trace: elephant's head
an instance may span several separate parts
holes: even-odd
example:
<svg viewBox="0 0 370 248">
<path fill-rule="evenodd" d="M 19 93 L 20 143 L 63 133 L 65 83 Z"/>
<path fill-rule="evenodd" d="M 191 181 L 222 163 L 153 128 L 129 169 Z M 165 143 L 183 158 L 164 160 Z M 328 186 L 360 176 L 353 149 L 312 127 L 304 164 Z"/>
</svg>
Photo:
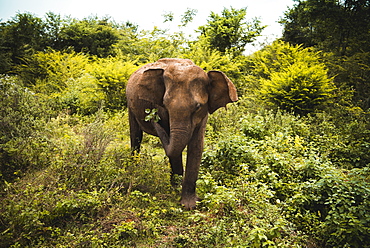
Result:
<svg viewBox="0 0 370 248">
<path fill-rule="evenodd" d="M 138 80 L 140 89 L 137 93 L 140 99 L 151 103 L 159 109 L 159 114 L 169 126 L 169 130 L 167 130 L 157 123 L 153 123 L 157 133 L 163 143 L 167 156 L 178 156 L 183 150 L 189 142 L 193 135 L 194 131 L 205 125 L 207 119 L 208 113 L 212 113 L 220 107 L 225 107 L 227 103 L 234 102 L 238 100 L 235 86 L 223 72 L 217 71 L 212 71 L 206 72 L 189 60 L 169 59 L 163 59 L 142 69 Z"/>
</svg>

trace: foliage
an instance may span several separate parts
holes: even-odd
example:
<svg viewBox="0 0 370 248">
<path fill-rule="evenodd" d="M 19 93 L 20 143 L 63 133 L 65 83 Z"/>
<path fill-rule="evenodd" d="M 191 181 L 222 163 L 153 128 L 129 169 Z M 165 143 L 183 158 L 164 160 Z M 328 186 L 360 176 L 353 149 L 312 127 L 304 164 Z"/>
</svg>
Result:
<svg viewBox="0 0 370 248">
<path fill-rule="evenodd" d="M 348 95 L 349 101 L 347 101 L 346 105 L 357 105 L 367 112 L 370 108 L 369 93 L 370 71 L 370 52 L 361 52 L 355 54 L 351 56 L 344 56 L 339 58 L 336 56 L 328 56 L 326 59 L 328 60 L 327 64 L 328 64 L 330 74 L 336 76 L 334 81 L 337 86 L 341 90 L 340 95 Z"/>
<path fill-rule="evenodd" d="M 370 61 L 368 57 L 370 44 L 369 30 L 369 9 L 370 3 L 368 0 L 358 1 L 344 0 L 346 1 L 329 0 L 325 1 L 309 0 L 298 1 L 296 5 L 285 13 L 285 17 L 280 21 L 284 25 L 283 40 L 295 44 L 303 45 L 305 47 L 314 47 L 327 53 L 326 55 L 331 75 L 337 75 L 335 82 L 340 87 L 351 87 L 355 90 L 354 103 L 366 110 L 370 108 L 369 97 L 369 69 Z"/>
<path fill-rule="evenodd" d="M 26 59 L 24 65 L 18 67 L 17 72 L 23 79 L 26 85 L 35 91 L 46 95 L 53 100 L 59 109 L 66 109 L 72 113 L 88 114 L 96 112 L 103 103 L 107 97 L 99 83 L 98 79 L 88 73 L 89 71 L 88 65 L 91 64 L 88 57 L 80 53 L 65 51 L 63 52 L 51 50 L 45 52 L 39 52 Z M 94 73 L 98 76 L 98 69 Z M 117 90 L 113 88 L 112 90 Z"/>
<path fill-rule="evenodd" d="M 14 66 L 22 65 L 24 57 L 32 56 L 36 52 L 43 52 L 49 48 L 60 51 L 71 49 L 77 53 L 81 52 L 100 57 L 105 57 L 116 54 L 115 44 L 127 37 L 130 39 L 136 33 L 136 27 L 128 22 L 123 25 L 118 25 L 108 18 L 89 17 L 82 20 L 68 18 L 63 18 L 59 15 L 49 12 L 44 18 L 40 18 L 28 13 L 19 13 L 9 21 L 0 23 L 0 37 L 1 66 L 0 73 L 7 73 L 11 72 Z"/>
<path fill-rule="evenodd" d="M 139 64 L 143 64 L 150 63 L 154 62 L 161 58 L 172 58 L 181 57 L 182 52 L 186 47 L 187 40 L 182 32 L 172 34 L 168 34 L 166 30 L 162 30 L 154 26 L 153 30 L 147 31 L 142 31 L 129 41 L 123 40 L 116 45 L 117 49 L 122 52 L 123 56 L 127 56 L 127 61 L 138 61 Z"/>
<path fill-rule="evenodd" d="M 134 62 L 124 61 L 122 57 L 116 56 L 118 57 L 110 57 L 106 59 L 99 59 L 90 64 L 88 69 L 89 73 L 95 77 L 98 87 L 104 92 L 105 96 L 105 106 L 113 110 L 120 109 L 126 106 L 126 102 L 125 91 L 127 82 L 131 74 L 138 68 Z"/>
<path fill-rule="evenodd" d="M 218 135 L 218 141 L 209 145 L 213 148 L 205 152 L 202 162 L 203 168 L 211 173 L 218 187 L 232 186 L 239 183 L 239 177 L 250 183 L 261 183 L 267 186 L 271 193 L 270 202 L 280 204 L 285 217 L 295 225 L 304 235 L 308 235 L 306 246 L 313 242 L 322 247 L 359 247 L 368 246 L 367 236 L 369 220 L 364 214 L 369 210 L 368 196 L 369 186 L 368 178 L 369 174 L 368 169 L 369 165 L 367 155 L 361 156 L 358 160 L 368 164 L 363 167 L 355 168 L 358 162 L 346 160 L 353 165 L 350 170 L 340 167 L 344 165 L 341 161 L 346 155 L 335 152 L 336 147 L 342 143 L 346 143 L 348 147 L 356 146 L 348 135 L 343 135 L 346 131 L 339 126 L 335 127 L 335 122 L 328 117 L 324 118 L 316 117 L 318 122 L 312 123 L 313 117 L 303 118 L 280 112 L 262 112 L 258 114 L 248 114 L 239 121 L 242 133 L 237 133 L 233 130 L 221 129 L 219 134 L 227 132 L 222 136 Z M 356 127 L 367 133 L 368 127 Z M 339 142 L 333 137 L 347 137 Z M 367 147 L 369 142 L 362 140 L 362 145 Z M 352 149 L 353 157 L 357 156 L 356 149 Z M 356 125 L 357 120 L 344 125 Z M 339 131 L 342 135 L 337 136 Z"/>
<path fill-rule="evenodd" d="M 62 27 L 59 34 L 60 44 L 60 48 L 66 48 L 71 47 L 77 52 L 84 52 L 101 57 L 106 57 L 113 54 L 113 45 L 117 43 L 119 39 L 118 29 L 113 23 L 109 21 L 109 18 L 100 19 L 97 17 L 91 17 L 81 20 L 73 20 L 67 25 Z"/>
<path fill-rule="evenodd" d="M 210 45 L 210 37 L 201 34 L 196 40 L 189 40 L 182 32 L 171 34 L 164 30 L 139 31 L 133 24 L 118 25 L 106 18 L 100 19 L 91 17 L 81 21 L 48 13 L 45 20 L 26 14 L 21 26 L 17 18 L 1 24 L 1 35 L 19 26 L 25 35 L 43 33 L 42 37 L 35 35 L 36 46 L 26 42 L 19 46 L 23 55 L 16 62 L 11 59 L 12 51 L 0 36 L 2 70 L 18 75 L 0 77 L 1 96 L 0 113 L 0 247 L 369 247 L 369 209 L 370 121 L 365 100 L 347 86 L 366 89 L 368 53 L 364 52 L 338 58 L 330 54 L 278 41 L 249 56 L 242 55 L 242 47 L 227 49 L 223 52 Z M 142 153 L 132 155 L 129 143 L 128 111 L 125 107 L 125 86 L 130 75 L 142 64 L 154 61 L 161 57 L 189 58 L 206 70 L 221 70 L 235 83 L 239 96 L 239 101 L 217 111 L 209 116 L 205 138 L 205 145 L 197 187 L 199 200 L 196 210 L 185 211 L 179 203 L 178 188 L 171 188 L 169 163 L 157 137 L 144 135 Z M 292 105 L 285 105 L 265 97 L 288 83 L 296 83 L 295 77 L 301 77 L 296 87 L 302 87 L 304 82 L 311 82 L 302 90 L 307 100 L 304 108 L 299 101 Z M 218 24 L 240 19 L 244 29 L 246 24 L 241 19 L 245 10 L 226 10 L 232 16 L 227 20 L 221 15 Z M 68 34 L 75 46 L 69 49 L 63 48 L 60 37 Z M 190 20 L 196 11 L 188 10 L 183 16 L 183 24 Z M 147 120 L 156 119 L 156 109 L 147 109 Z M 357 107 L 351 96 L 362 100 L 362 108 Z M 92 37 L 100 39 L 93 44 L 82 45 Z M 318 88 L 314 95 L 307 93 L 311 86 Z M 216 37 L 223 29 L 213 29 Z M 307 115 L 291 114 L 292 109 L 296 112 Z M 45 50 L 45 43 L 52 48 Z M 332 84 L 333 76 L 337 89 Z"/>
<path fill-rule="evenodd" d="M 369 209 L 370 205 L 368 200 L 369 186 L 368 178 L 369 174 L 368 168 L 348 171 L 327 170 L 320 173 L 318 178 L 300 185 L 299 192 L 286 203 L 287 213 L 300 228 L 316 235 L 321 241 L 323 246 L 330 247 L 365 247 L 369 245 L 366 237 L 369 230 L 369 219 L 365 214 Z M 318 225 L 315 229 L 312 225 Z"/>
<path fill-rule="evenodd" d="M 52 115 L 52 112 L 45 101 L 27 88 L 23 87 L 19 77 L 2 76 L 0 79 L 0 94 L 1 98 L 0 113 L 0 176 L 0 189 L 4 182 L 12 179 L 16 177 L 23 171 L 32 165 L 43 166 L 41 163 L 47 163 L 47 161 L 42 160 L 34 150 L 38 150 L 38 152 L 46 152 L 47 140 L 39 133 L 43 127 L 45 119 Z"/>
<path fill-rule="evenodd" d="M 234 57 L 230 55 L 226 55 L 215 49 L 210 48 L 207 43 L 205 39 L 199 39 L 198 41 L 190 42 L 189 45 L 189 49 L 183 52 L 180 56 L 181 58 L 190 59 L 197 65 L 206 71 L 215 70 L 219 70 L 225 73 L 232 81 L 237 88 L 239 95 L 242 95 L 244 90 L 244 74 L 243 70 L 244 66 L 244 57 L 240 56 Z"/>
<path fill-rule="evenodd" d="M 271 45 L 258 52 L 251 57 L 252 67 L 257 69 L 252 73 L 260 80 L 261 87 L 260 92 L 262 99 L 284 110 L 292 111 L 298 114 L 306 114 L 314 111 L 330 101 L 334 96 L 333 92 L 335 88 L 332 82 L 332 79 L 328 77 L 328 72 L 325 65 L 320 60 L 319 53 L 312 52 L 308 49 L 304 49 L 299 46 L 294 46 L 280 41 L 276 41 Z"/>
<path fill-rule="evenodd" d="M 81 76 L 85 73 L 85 69 L 89 61 L 87 56 L 80 53 L 76 53 L 72 51 L 62 51 L 49 50 L 45 52 L 38 52 L 28 57 L 24 57 L 24 64 L 17 67 L 16 71 L 18 75 L 20 75 L 25 82 L 26 86 L 34 87 L 37 92 L 49 94 L 55 92 L 61 92 L 67 87 L 66 82 L 71 79 L 75 79 Z"/>
<path fill-rule="evenodd" d="M 369 131 L 370 129 L 369 116 L 359 108 L 348 108 L 350 109 L 342 110 L 338 109 L 331 115 L 327 113 L 318 113 L 308 117 L 308 123 L 312 128 L 312 135 L 310 135 L 309 140 L 317 145 L 322 153 L 329 157 L 331 161 L 341 168 L 346 168 L 350 169 L 367 167 L 370 161 L 368 150 L 370 141 Z"/>
<path fill-rule="evenodd" d="M 158 111 L 158 109 L 145 109 L 145 113 L 147 114 L 144 120 L 148 122 L 151 121 L 157 122 L 161 119 L 160 118 L 157 113 Z"/>
<path fill-rule="evenodd" d="M 121 111 L 112 115 L 100 110 L 94 115 L 82 117 L 63 113 L 44 124 L 42 136 L 49 137 L 44 149 L 29 147 L 28 154 L 37 154 L 43 167 L 34 166 L 18 181 L 3 184 L 1 207 L 1 246 L 107 246 L 206 247 L 239 246 L 256 247 L 299 247 L 310 246 L 343 247 L 350 245 L 356 247 L 366 246 L 369 221 L 365 213 L 369 210 L 368 193 L 369 189 L 368 166 L 360 168 L 341 168 L 339 154 L 331 154 L 338 141 L 339 134 L 350 141 L 352 135 L 362 135 L 366 132 L 368 120 L 363 118 L 364 125 L 356 125 L 357 134 L 347 130 L 329 116 L 311 115 L 304 118 L 280 111 L 248 112 L 241 99 L 239 104 L 230 105 L 228 110 L 220 110 L 210 116 L 206 139 L 204 155 L 197 187 L 201 199 L 195 211 L 184 211 L 178 203 L 178 197 L 170 185 L 169 165 L 162 149 L 145 137 L 143 151 L 140 155 L 130 156 L 127 111 Z M 355 125 L 358 118 L 354 118 L 345 126 Z"/>
<path fill-rule="evenodd" d="M 25 81 L 27 85 L 37 92 L 45 94 L 54 99 L 59 105 L 61 109 L 67 109 L 73 113 L 87 114 L 94 113 L 104 104 L 109 108 L 113 110 L 120 109 L 125 106 L 125 87 L 129 77 L 137 67 L 133 62 L 124 61 L 121 57 L 111 57 L 104 59 L 100 59 L 96 58 L 92 61 L 84 54 L 67 51 L 62 52 L 58 51 L 50 50 L 46 52 L 39 52 L 26 59 L 24 65 L 18 67 L 18 72 Z"/>
<path fill-rule="evenodd" d="M 357 1 L 353 1 L 347 0 L 343 1 L 331 0 L 326 1 L 308 0 L 300 1 L 291 9 L 286 12 L 284 17 L 281 21 L 284 25 L 284 31 L 283 36 L 284 40 L 297 44 L 303 44 L 306 46 L 315 46 L 325 51 L 335 52 L 342 55 L 351 55 L 357 52 L 362 51 L 368 52 L 369 33 L 367 31 L 369 28 L 369 0 Z"/>
<path fill-rule="evenodd" d="M 85 74 L 80 77 L 75 79 L 71 78 L 65 82 L 66 88 L 60 92 L 56 92 L 49 95 L 57 102 L 59 109 L 63 109 L 68 111 L 72 114 L 76 113 L 84 115 L 96 113 L 104 104 L 106 100 L 106 97 L 103 91 L 99 86 L 97 79 L 92 76 L 88 74 Z"/>
<path fill-rule="evenodd" d="M 181 17 L 181 24 L 182 22 L 181 26 L 185 27 L 187 24 L 193 20 L 195 15 L 196 15 L 198 11 L 196 9 L 192 9 L 188 8 L 187 9 Z"/>
<path fill-rule="evenodd" d="M 323 65 L 318 65 L 310 66 L 306 63 L 301 62 L 297 62 L 292 65 L 282 72 L 271 74 L 271 79 L 262 82 L 263 85 L 261 91 L 263 98 L 284 110 L 290 110 L 298 114 L 306 114 L 313 111 L 323 104 L 328 102 L 332 96 L 332 92 L 334 89 Z"/>
<path fill-rule="evenodd" d="M 245 45 L 253 41 L 256 37 L 260 35 L 265 26 L 261 26 L 260 21 L 256 19 L 249 23 L 244 21 L 246 14 L 246 8 L 238 9 L 231 8 L 229 9 L 224 8 L 221 15 L 211 12 L 210 17 L 208 24 L 203 26 L 199 27 L 201 33 L 201 37 L 204 37 L 207 41 L 210 47 L 219 51 L 223 53 L 228 52 L 232 54 L 238 55 L 242 54 L 245 49 Z"/>
<path fill-rule="evenodd" d="M 44 48 L 47 44 L 46 36 L 47 28 L 45 24 L 41 18 L 36 17 L 29 13 L 18 13 L 15 17 L 5 23 L 1 23 L 0 27 L 1 47 L 1 51 L 3 57 L 2 64 L 3 66 L 0 73 L 4 73 L 8 71 L 11 67 L 13 63 L 19 64 L 21 58 L 27 55 L 31 55 L 34 51 L 38 51 Z"/>
</svg>

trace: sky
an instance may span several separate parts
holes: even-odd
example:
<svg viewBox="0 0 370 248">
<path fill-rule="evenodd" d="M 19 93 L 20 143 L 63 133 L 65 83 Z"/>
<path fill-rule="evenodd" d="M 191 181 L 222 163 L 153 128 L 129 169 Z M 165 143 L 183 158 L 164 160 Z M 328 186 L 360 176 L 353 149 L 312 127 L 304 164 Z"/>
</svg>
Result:
<svg viewBox="0 0 370 248">
<path fill-rule="evenodd" d="M 39 17 L 44 17 L 46 12 L 52 12 L 56 14 L 60 14 L 62 17 L 69 16 L 73 18 L 81 19 L 94 15 L 101 17 L 110 16 L 116 23 L 122 23 L 129 21 L 139 26 L 139 29 L 152 30 L 155 26 L 162 29 L 168 29 L 172 32 L 182 31 L 189 35 L 196 37 L 195 30 L 200 26 L 205 25 L 211 12 L 221 14 L 223 9 L 232 7 L 238 9 L 247 7 L 247 13 L 246 20 L 250 21 L 254 18 L 260 19 L 262 25 L 268 25 L 262 33 L 262 35 L 255 43 L 255 47 L 250 46 L 246 49 L 255 50 L 259 43 L 267 42 L 268 43 L 280 37 L 282 33 L 282 27 L 277 21 L 283 16 L 285 11 L 294 6 L 294 0 L 77 0 L 0 0 L 0 20 L 3 22 L 9 20 L 18 13 L 28 12 Z M 181 17 L 188 8 L 197 10 L 197 14 L 192 22 L 188 24 L 186 28 L 181 28 L 177 26 L 181 23 Z M 174 13 L 174 21 L 163 23 L 165 18 L 162 16 L 167 13 Z"/>
</svg>

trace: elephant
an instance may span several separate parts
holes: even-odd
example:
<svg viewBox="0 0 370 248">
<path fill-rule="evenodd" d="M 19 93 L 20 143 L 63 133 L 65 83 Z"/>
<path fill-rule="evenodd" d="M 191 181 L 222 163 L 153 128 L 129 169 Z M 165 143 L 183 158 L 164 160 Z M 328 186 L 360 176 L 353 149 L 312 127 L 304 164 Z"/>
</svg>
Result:
<svg viewBox="0 0 370 248">
<path fill-rule="evenodd" d="M 196 186 L 203 150 L 205 130 L 209 112 L 211 114 L 219 108 L 238 100 L 236 88 L 229 78 L 221 71 L 212 70 L 207 73 L 201 68 L 188 59 L 164 58 L 156 62 L 145 65 L 140 68 L 131 75 L 127 83 L 126 92 L 129 120 L 131 148 L 133 153 L 140 152 L 140 146 L 144 132 L 159 137 L 170 163 L 172 171 L 171 177 L 184 174 L 182 155 L 183 150 L 187 147 L 185 174 L 183 177 L 180 203 L 187 209 L 194 209 L 198 200 L 196 193 Z"/>
</svg>

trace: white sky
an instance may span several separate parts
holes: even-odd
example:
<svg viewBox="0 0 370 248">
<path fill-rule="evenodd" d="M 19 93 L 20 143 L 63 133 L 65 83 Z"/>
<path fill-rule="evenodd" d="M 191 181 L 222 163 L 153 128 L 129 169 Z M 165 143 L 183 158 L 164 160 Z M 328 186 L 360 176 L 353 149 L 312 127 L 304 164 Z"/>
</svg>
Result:
<svg viewBox="0 0 370 248">
<path fill-rule="evenodd" d="M 182 31 L 195 37 L 196 35 L 193 31 L 202 25 L 206 24 L 211 11 L 221 14 L 224 7 L 228 8 L 232 7 L 237 9 L 247 7 L 247 22 L 256 17 L 260 19 L 263 25 L 269 25 L 265 29 L 258 41 L 261 42 L 265 41 L 270 42 L 282 35 L 282 27 L 277 22 L 288 8 L 293 6 L 295 0 L 189 0 L 86 0 L 0 0 L 0 18 L 2 22 L 6 21 L 15 16 L 17 12 L 22 13 L 29 12 L 39 17 L 44 17 L 46 12 L 52 12 L 60 15 L 64 17 L 69 15 L 74 18 L 82 19 L 91 15 L 96 15 L 99 17 L 110 16 L 115 22 L 122 23 L 128 21 L 139 25 L 139 29 L 151 30 L 155 26 L 173 31 Z M 198 10 L 193 22 L 189 23 L 186 29 L 182 29 L 178 28 L 183 14 L 189 8 Z M 164 19 L 163 14 L 173 12 L 175 18 L 172 23 L 163 23 Z M 249 47 L 250 51 L 256 48 Z"/>
</svg>

